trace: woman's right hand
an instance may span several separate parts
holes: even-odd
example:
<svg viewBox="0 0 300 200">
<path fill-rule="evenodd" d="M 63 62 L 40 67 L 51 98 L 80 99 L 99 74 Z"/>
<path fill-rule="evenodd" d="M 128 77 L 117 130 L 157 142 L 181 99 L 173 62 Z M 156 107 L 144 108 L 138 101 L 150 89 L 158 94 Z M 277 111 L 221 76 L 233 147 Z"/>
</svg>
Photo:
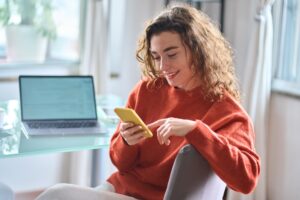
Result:
<svg viewBox="0 0 300 200">
<path fill-rule="evenodd" d="M 120 127 L 120 133 L 125 142 L 129 145 L 134 145 L 147 138 L 144 135 L 144 131 L 142 127 L 138 125 L 136 125 L 132 123 L 121 122 Z"/>
</svg>

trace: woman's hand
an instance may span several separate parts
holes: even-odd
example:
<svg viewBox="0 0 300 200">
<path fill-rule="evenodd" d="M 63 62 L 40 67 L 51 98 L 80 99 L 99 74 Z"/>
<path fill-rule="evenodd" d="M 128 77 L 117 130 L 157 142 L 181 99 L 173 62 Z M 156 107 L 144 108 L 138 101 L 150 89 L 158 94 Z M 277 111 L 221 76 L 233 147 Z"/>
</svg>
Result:
<svg viewBox="0 0 300 200">
<path fill-rule="evenodd" d="M 134 145 L 140 142 L 145 139 L 144 135 L 144 131 L 141 126 L 133 124 L 134 123 L 125 123 L 121 122 L 120 127 L 120 133 L 125 142 L 129 145 Z"/>
<path fill-rule="evenodd" d="M 175 136 L 179 136 L 183 137 L 184 136 L 196 127 L 196 122 L 192 120 L 181 119 L 177 118 L 164 118 L 166 119 L 161 119 L 154 122 L 150 124 L 147 126 L 151 129 L 158 127 L 157 132 L 157 137 L 158 141 L 161 145 L 164 144 L 169 145 L 170 143 L 169 137 L 174 135 Z"/>
</svg>

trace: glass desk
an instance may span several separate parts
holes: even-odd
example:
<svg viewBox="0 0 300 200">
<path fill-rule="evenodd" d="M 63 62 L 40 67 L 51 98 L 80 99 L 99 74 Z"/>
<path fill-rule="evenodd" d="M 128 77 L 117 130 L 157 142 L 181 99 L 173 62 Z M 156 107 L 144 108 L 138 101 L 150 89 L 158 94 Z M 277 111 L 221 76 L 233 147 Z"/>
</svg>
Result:
<svg viewBox="0 0 300 200">
<path fill-rule="evenodd" d="M 111 110 L 106 104 L 111 104 L 111 102 L 114 102 L 114 106 L 119 106 L 121 102 L 114 99 L 116 101 L 111 101 L 110 97 L 106 98 L 101 97 L 97 99 L 97 108 L 98 118 L 101 124 L 106 128 L 107 132 L 106 134 L 102 134 L 98 136 L 93 135 L 79 136 L 39 136 L 28 138 L 22 133 L 20 125 L 20 109 L 18 100 L 13 100 L 5 102 L 0 102 L 0 107 L 5 109 L 6 113 L 6 119 L 7 123 L 5 124 L 4 129 L 0 129 L 0 158 L 16 157 L 19 156 L 41 154 L 46 153 L 78 151 L 83 150 L 97 149 L 108 146 L 110 142 L 110 138 L 113 132 L 118 121 L 115 117 L 107 117 L 99 103 L 105 107 Z"/>
</svg>

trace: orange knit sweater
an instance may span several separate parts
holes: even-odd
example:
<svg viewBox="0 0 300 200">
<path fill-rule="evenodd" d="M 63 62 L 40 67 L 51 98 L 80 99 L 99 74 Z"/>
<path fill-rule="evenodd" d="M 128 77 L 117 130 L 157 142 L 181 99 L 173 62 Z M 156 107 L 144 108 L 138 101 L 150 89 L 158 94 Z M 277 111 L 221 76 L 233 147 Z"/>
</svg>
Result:
<svg viewBox="0 0 300 200">
<path fill-rule="evenodd" d="M 169 86 L 167 83 L 158 89 L 148 89 L 146 86 L 146 81 L 141 81 L 134 89 L 130 95 L 127 103 L 127 107 L 133 108 L 145 122 L 148 124 L 162 118 L 172 117 L 186 119 L 197 120 L 197 127 L 184 137 L 170 137 L 171 143 L 169 146 L 159 144 L 156 137 L 156 130 L 152 130 L 155 136 L 140 143 L 132 146 L 127 145 L 123 140 L 119 133 L 118 127 L 111 140 L 110 153 L 111 158 L 118 171 L 107 180 L 114 185 L 117 193 L 128 195 L 140 199 L 147 199 L 151 200 L 162 199 L 165 191 L 173 163 L 177 153 L 181 147 L 188 143 L 192 144 L 208 161 L 213 169 L 219 176 L 231 189 L 244 193 L 249 193 L 254 189 L 260 172 L 260 164 L 259 157 L 256 153 L 254 147 L 254 133 L 251 121 L 244 110 L 227 92 L 221 102 L 212 102 L 204 100 L 200 87 L 188 92 Z"/>
</svg>

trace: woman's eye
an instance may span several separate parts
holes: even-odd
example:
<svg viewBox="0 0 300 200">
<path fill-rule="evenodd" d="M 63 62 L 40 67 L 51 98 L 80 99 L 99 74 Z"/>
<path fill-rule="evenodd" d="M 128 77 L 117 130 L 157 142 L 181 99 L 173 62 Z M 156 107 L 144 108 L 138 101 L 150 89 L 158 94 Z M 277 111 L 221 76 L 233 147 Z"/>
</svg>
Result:
<svg viewBox="0 0 300 200">
<path fill-rule="evenodd" d="M 153 60 L 157 61 L 160 60 L 160 57 L 153 57 Z"/>
<path fill-rule="evenodd" d="M 173 58 L 178 54 L 176 53 L 172 54 L 169 54 L 168 56 L 169 58 Z"/>
</svg>

